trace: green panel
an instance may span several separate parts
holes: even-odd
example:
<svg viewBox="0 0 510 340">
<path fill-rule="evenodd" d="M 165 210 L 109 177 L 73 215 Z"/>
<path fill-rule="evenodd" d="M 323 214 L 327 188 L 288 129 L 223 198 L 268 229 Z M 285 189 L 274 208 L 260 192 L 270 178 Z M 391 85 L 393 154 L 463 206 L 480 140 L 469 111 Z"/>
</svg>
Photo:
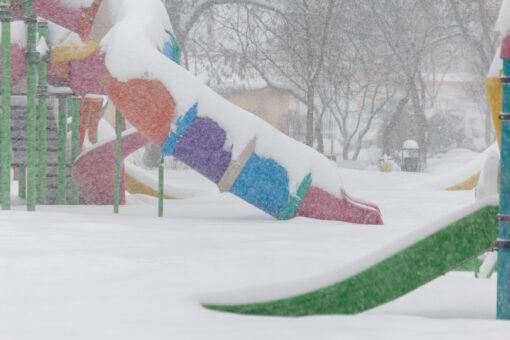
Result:
<svg viewBox="0 0 510 340">
<path fill-rule="evenodd" d="M 59 166 L 58 177 L 58 203 L 61 205 L 65 205 L 67 202 L 67 194 L 66 190 L 67 184 L 67 143 L 66 139 L 67 133 L 67 103 L 68 105 L 67 95 L 61 94 L 57 96 L 58 100 L 58 133 L 59 147 L 58 162 Z"/>
<path fill-rule="evenodd" d="M 312 181 L 312 177 L 310 172 L 303 180 L 298 188 L 296 195 L 290 195 L 287 204 L 283 208 L 278 219 L 283 220 L 290 219 L 294 217 L 298 210 L 301 203 L 309 189 Z"/>
<path fill-rule="evenodd" d="M 116 149 L 115 168 L 114 191 L 114 213 L 119 213 L 119 208 L 120 186 L 120 169 L 121 157 L 122 135 L 122 114 L 117 109 L 116 114 L 116 126 L 115 124 L 116 132 Z"/>
<path fill-rule="evenodd" d="M 46 200 L 47 154 L 47 78 L 47 58 L 45 57 L 39 62 L 39 72 L 38 95 L 39 99 L 38 108 L 38 123 L 39 141 L 38 182 L 38 203 L 42 205 L 46 204 Z M 41 20 L 38 24 L 40 38 L 47 38 L 47 22 Z"/>
<path fill-rule="evenodd" d="M 80 152 L 79 146 L 80 124 L 80 116 L 81 96 L 72 96 L 71 106 L 72 121 L 71 126 L 72 126 L 71 135 L 71 139 L 72 143 L 71 148 L 71 164 L 73 164 L 78 157 Z M 79 192 L 75 182 L 72 179 L 71 202 L 72 205 L 79 205 Z"/>
<path fill-rule="evenodd" d="M 10 60 L 11 56 L 10 47 L 11 42 L 10 17 L 10 11 L 6 10 L 2 16 L 1 30 L 2 30 L 2 58 L 1 62 L 2 68 L 2 76 L 1 99 L 2 112 L 0 124 L 0 165 L 1 163 L 0 174 L 1 202 L 3 210 L 11 210 L 11 120 L 11 77 Z M 9 6 L 10 0 L 2 0 L 3 6 Z"/>
<path fill-rule="evenodd" d="M 28 23 L 27 36 L 28 43 L 27 46 L 27 55 L 26 59 L 27 67 L 27 211 L 34 211 L 36 203 L 36 98 L 37 76 L 38 54 L 36 51 L 36 17 L 31 17 L 26 19 Z"/>
<path fill-rule="evenodd" d="M 164 208 L 163 204 L 164 200 L 164 158 L 162 157 L 161 156 L 160 160 L 158 176 L 158 216 L 161 217 L 163 216 L 163 212 Z"/>
<path fill-rule="evenodd" d="M 23 0 L 23 9 L 24 13 L 26 16 L 30 16 L 33 15 L 33 8 L 34 0 Z"/>
<path fill-rule="evenodd" d="M 498 208 L 493 206 L 487 206 L 451 224 L 420 241 L 387 258 L 358 274 L 336 284 L 305 294 L 285 299 L 262 303 L 228 306 L 208 305 L 204 307 L 215 310 L 245 314 L 291 316 L 298 316 L 324 314 L 353 314 L 361 312 L 393 300 L 444 274 L 469 260 L 494 247 L 495 242 L 498 232 L 498 225 L 496 219 Z"/>
</svg>

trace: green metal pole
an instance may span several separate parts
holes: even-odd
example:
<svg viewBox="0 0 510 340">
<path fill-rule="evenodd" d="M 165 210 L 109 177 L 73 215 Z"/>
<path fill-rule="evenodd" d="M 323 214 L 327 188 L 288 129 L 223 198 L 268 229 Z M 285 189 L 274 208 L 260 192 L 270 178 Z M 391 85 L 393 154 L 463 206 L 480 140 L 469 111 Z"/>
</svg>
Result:
<svg viewBox="0 0 510 340">
<path fill-rule="evenodd" d="M 36 203 L 36 91 L 37 85 L 36 81 L 37 73 L 37 69 L 39 54 L 36 50 L 36 30 L 37 18 L 31 13 L 26 15 L 25 21 L 28 25 L 27 33 L 28 37 L 27 52 L 26 51 L 27 73 L 27 211 L 34 211 Z"/>
<path fill-rule="evenodd" d="M 59 169 L 58 172 L 58 203 L 64 206 L 67 202 L 67 132 L 67 94 L 57 94 L 58 104 L 58 145 L 59 143 L 58 164 Z"/>
<path fill-rule="evenodd" d="M 47 58 L 45 57 L 39 62 L 39 76 L 38 95 L 39 101 L 38 105 L 39 111 L 39 141 L 38 182 L 38 203 L 42 205 L 46 204 L 46 187 L 47 165 L 47 96 L 48 98 L 47 89 Z M 47 37 L 48 24 L 45 20 L 38 23 L 39 37 L 41 39 L 46 39 Z"/>
<path fill-rule="evenodd" d="M 164 182 L 164 157 L 160 157 L 159 172 L 159 176 L 158 205 L 158 216 L 161 217 L 163 216 L 163 202 L 164 196 L 163 198 Z"/>
<path fill-rule="evenodd" d="M 79 154 L 79 150 L 80 116 L 80 110 L 81 96 L 73 96 L 72 99 L 72 152 L 71 154 L 72 160 L 71 164 L 73 165 Z M 76 184 L 73 179 L 72 183 L 71 200 L 71 204 L 75 205 L 79 204 L 79 193 Z"/>
<path fill-rule="evenodd" d="M 2 210 L 10 210 L 11 206 L 11 146 L 11 81 L 10 58 L 11 53 L 10 48 L 11 43 L 10 32 L 11 13 L 10 12 L 10 0 L 2 0 L 0 10 L 0 15 L 2 34 L 2 83 L 1 87 L 2 109 L 2 113 L 0 125 L 0 164 L 1 168 L 0 173 L 1 200 Z"/>
<path fill-rule="evenodd" d="M 120 186 L 120 167 L 121 157 L 122 135 L 122 114 L 117 109 L 116 116 L 116 148 L 115 171 L 114 194 L 114 213 L 119 213 L 119 208 Z"/>
</svg>

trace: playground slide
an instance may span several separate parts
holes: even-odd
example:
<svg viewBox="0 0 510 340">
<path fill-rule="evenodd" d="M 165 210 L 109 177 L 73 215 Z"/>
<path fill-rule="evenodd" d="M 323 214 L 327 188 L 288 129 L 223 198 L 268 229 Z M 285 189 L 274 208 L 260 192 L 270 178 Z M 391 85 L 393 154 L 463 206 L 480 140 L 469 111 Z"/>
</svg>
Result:
<svg viewBox="0 0 510 340">
<path fill-rule="evenodd" d="M 101 134 L 99 143 L 85 149 L 77 159 L 73 167 L 73 177 L 81 194 L 88 202 L 99 205 L 114 204 L 115 149 L 116 145 L 116 138 L 113 130 L 108 123 L 101 121 Z M 120 199 L 121 204 L 125 203 L 125 191 L 135 194 L 144 194 L 154 196 L 158 196 L 158 179 L 146 170 L 124 159 L 130 154 L 147 144 L 148 140 L 133 128 L 124 132 L 122 136 Z M 163 192 L 166 199 L 182 199 L 194 196 L 194 191 L 174 184 L 165 183 Z"/>
<path fill-rule="evenodd" d="M 427 181 L 427 184 L 436 189 L 443 190 L 470 190 L 475 188 L 477 184 L 486 159 L 495 152 L 499 153 L 498 147 L 497 143 L 494 143 L 481 154 L 460 168 L 447 174 L 435 176 Z"/>
<path fill-rule="evenodd" d="M 184 69 L 169 59 L 168 54 L 178 49 L 171 33 L 171 23 L 160 0 L 135 1 L 129 0 L 116 1 L 108 0 L 83 1 L 35 0 L 33 9 L 37 14 L 79 33 L 83 41 L 91 40 L 100 41 L 101 48 L 92 66 L 83 68 L 91 71 L 80 76 L 87 77 L 101 69 L 103 83 L 96 87 L 97 80 L 87 87 L 82 83 L 78 94 L 104 90 L 119 110 L 148 140 L 160 146 L 164 155 L 173 155 L 218 185 L 220 191 L 234 194 L 278 219 L 286 219 L 299 216 L 368 224 L 383 224 L 380 212 L 376 205 L 352 199 L 345 193 L 336 165 L 319 153 L 279 132 L 261 119 L 229 103 Z"/>
<path fill-rule="evenodd" d="M 111 138 L 99 143 L 84 151 L 76 160 L 72 170 L 72 175 L 80 193 L 88 202 L 100 205 L 114 204 L 114 186 L 116 143 L 116 138 Z M 134 129 L 126 130 L 122 135 L 120 189 L 119 204 L 125 204 L 124 176 L 124 159 L 130 154 L 149 142 L 144 136 Z"/>
<path fill-rule="evenodd" d="M 158 197 L 158 180 L 157 176 L 127 160 L 124 162 L 125 176 L 125 190 L 132 194 L 143 194 Z M 179 186 L 174 183 L 170 184 L 165 182 L 163 190 L 163 197 L 166 199 L 183 199 L 193 197 L 195 193 L 194 190 Z"/>
<path fill-rule="evenodd" d="M 391 244 L 348 266 L 323 276 L 297 282 L 212 295 L 199 299 L 205 307 L 214 310 L 244 314 L 290 316 L 298 316 L 322 314 L 352 314 L 362 312 L 395 299 L 442 275 L 463 263 L 493 248 L 498 234 L 498 224 L 496 218 L 498 211 L 498 196 L 493 196 L 435 222 L 424 226 Z"/>
</svg>

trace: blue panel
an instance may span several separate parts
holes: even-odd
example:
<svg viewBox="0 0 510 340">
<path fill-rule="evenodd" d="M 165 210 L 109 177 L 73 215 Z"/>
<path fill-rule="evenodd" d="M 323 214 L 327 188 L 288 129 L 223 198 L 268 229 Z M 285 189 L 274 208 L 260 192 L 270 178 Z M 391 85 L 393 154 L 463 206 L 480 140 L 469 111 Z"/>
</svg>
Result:
<svg viewBox="0 0 510 340">
<path fill-rule="evenodd" d="M 180 49 L 178 45 L 177 41 L 173 35 L 170 31 L 166 31 L 169 37 L 169 41 L 166 41 L 164 44 L 162 53 L 170 59 L 174 61 L 175 63 L 180 64 Z"/>
<path fill-rule="evenodd" d="M 510 114 L 510 84 L 503 84 L 502 88 L 503 88 L 502 107 L 502 112 Z"/>
<path fill-rule="evenodd" d="M 191 124 L 197 115 L 198 104 L 195 104 L 190 108 L 184 116 L 179 117 L 176 123 L 176 131 L 171 131 L 169 136 L 164 141 L 160 148 L 163 156 L 167 156 L 171 155 L 177 146 L 179 142 L 188 129 Z"/>
<path fill-rule="evenodd" d="M 510 59 L 503 59 L 503 75 L 506 76 L 510 76 Z"/>
<path fill-rule="evenodd" d="M 510 249 L 506 248 L 498 249 L 498 262 L 497 303 L 497 318 L 509 320 L 510 318 Z"/>
<path fill-rule="evenodd" d="M 275 161 L 271 159 L 262 158 L 253 153 L 235 182 L 230 191 L 241 198 L 270 214 L 278 218 L 289 197 L 289 182 L 286 170 Z"/>
</svg>

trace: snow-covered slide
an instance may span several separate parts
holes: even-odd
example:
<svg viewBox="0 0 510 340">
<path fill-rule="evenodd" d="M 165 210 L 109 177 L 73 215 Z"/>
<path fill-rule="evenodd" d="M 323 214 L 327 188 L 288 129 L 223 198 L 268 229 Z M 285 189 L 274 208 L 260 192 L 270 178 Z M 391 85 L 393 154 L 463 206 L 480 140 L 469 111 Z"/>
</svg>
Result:
<svg viewBox="0 0 510 340">
<path fill-rule="evenodd" d="M 153 143 L 160 146 L 164 155 L 173 155 L 217 184 L 220 191 L 232 193 L 279 219 L 285 219 L 300 216 L 369 224 L 382 224 L 381 214 L 377 206 L 352 199 L 345 193 L 336 165 L 318 152 L 286 136 L 256 116 L 239 108 L 225 100 L 188 72 L 167 57 L 175 47 L 175 41 L 170 39 L 172 28 L 166 11 L 160 0 L 35 0 L 34 11 L 39 15 L 80 33 L 82 40 L 100 40 L 101 51 L 104 55 L 104 65 L 102 77 L 104 89 L 115 105 L 138 130 Z"/>
<path fill-rule="evenodd" d="M 247 314 L 263 315 L 296 316 L 323 314 L 352 314 L 362 312 L 395 299 L 409 292 L 494 247 L 498 232 L 498 224 L 496 219 L 498 202 L 497 195 L 463 209 L 433 223 L 424 226 L 404 237 L 343 268 L 321 276 L 301 281 L 224 293 L 211 294 L 200 298 L 201 303 L 207 308 L 220 311 Z"/>
</svg>

